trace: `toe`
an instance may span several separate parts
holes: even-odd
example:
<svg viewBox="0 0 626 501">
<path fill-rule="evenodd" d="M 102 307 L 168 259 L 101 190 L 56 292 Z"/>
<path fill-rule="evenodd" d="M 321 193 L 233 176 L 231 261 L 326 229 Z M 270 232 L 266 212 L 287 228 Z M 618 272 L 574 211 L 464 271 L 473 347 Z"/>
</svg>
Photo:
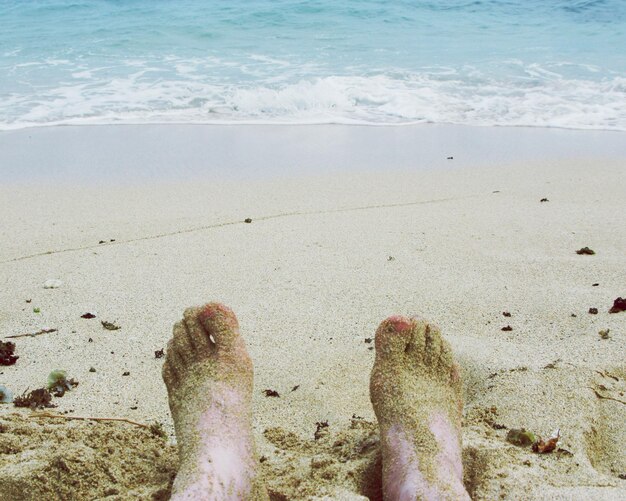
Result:
<svg viewBox="0 0 626 501">
<path fill-rule="evenodd" d="M 403 352 L 411 341 L 411 332 L 414 325 L 414 321 L 407 317 L 399 315 L 395 315 L 388 318 L 381 323 L 376 332 L 375 339 L 375 345 L 377 354 L 384 355 L 394 353 L 399 353 Z"/>
<path fill-rule="evenodd" d="M 162 367 L 162 378 L 164 382 L 168 388 L 174 386 L 178 384 L 178 376 L 176 372 L 170 364 L 168 359 L 166 359 Z"/>
<path fill-rule="evenodd" d="M 183 321 L 179 321 L 174 324 L 173 331 L 173 336 L 171 342 L 171 346 L 169 351 L 175 352 L 184 364 L 192 363 L 193 352 L 194 353 L 189 334 L 188 335 L 187 329 Z"/>
<path fill-rule="evenodd" d="M 176 345 L 175 338 L 171 338 L 167 343 L 167 348 L 165 354 L 165 363 L 169 368 L 170 373 L 180 374 L 184 373 L 186 364 L 185 359 L 181 355 L 180 351 Z"/>
<path fill-rule="evenodd" d="M 441 335 L 441 348 L 439 357 L 439 361 L 441 369 L 445 371 L 447 369 L 452 370 L 455 363 L 453 354 L 452 349 L 448 341 L 446 341 Z"/>
<path fill-rule="evenodd" d="M 194 349 L 195 352 L 201 355 L 209 353 L 214 346 L 214 342 L 211 340 L 211 336 L 206 330 L 200 321 L 199 315 L 202 310 L 200 307 L 195 307 L 191 308 L 188 308 L 184 311 L 183 320 L 190 346 Z"/>
<path fill-rule="evenodd" d="M 165 360 L 162 370 L 162 376 L 168 388 L 171 383 L 175 385 L 178 381 L 180 372 L 184 369 L 184 363 L 179 354 L 174 342 L 174 337 L 168 341 Z"/>
<path fill-rule="evenodd" d="M 214 343 L 215 347 L 218 351 L 229 350 L 236 346 L 239 336 L 239 327 L 237 319 L 233 311 L 226 306 L 220 303 L 209 303 L 199 309 L 197 316 L 198 323 L 203 327 L 211 343 Z"/>
<path fill-rule="evenodd" d="M 424 338 L 423 359 L 429 366 L 434 367 L 438 366 L 440 361 L 440 356 L 442 348 L 442 339 L 440 331 L 437 325 L 428 323 L 425 323 L 423 331 L 424 333 Z"/>
</svg>

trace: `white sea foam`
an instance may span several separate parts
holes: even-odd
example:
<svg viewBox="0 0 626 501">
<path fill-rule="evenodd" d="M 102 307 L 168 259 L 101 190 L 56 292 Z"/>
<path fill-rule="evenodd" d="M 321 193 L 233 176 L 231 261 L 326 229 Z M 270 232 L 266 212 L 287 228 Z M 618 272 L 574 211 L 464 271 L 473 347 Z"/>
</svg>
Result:
<svg viewBox="0 0 626 501">
<path fill-rule="evenodd" d="M 564 78 L 552 68 L 528 65 L 519 78 L 502 80 L 485 76 L 477 70 L 466 67 L 461 73 L 451 68 L 438 68 L 424 73 L 363 76 L 330 76 L 289 82 L 270 80 L 261 86 L 257 80 L 247 85 L 208 81 L 194 73 L 195 64 L 177 63 L 175 79 L 154 78 L 150 74 L 161 70 L 139 61 L 127 63 L 138 70 L 116 78 L 104 78 L 97 69 L 76 71 L 71 81 L 40 94 L 11 93 L 0 100 L 0 129 L 14 129 L 31 126 L 59 124 L 173 122 L 196 123 L 356 123 L 382 125 L 426 122 L 483 125 L 519 125 L 593 129 L 626 130 L 626 78 L 619 76 L 599 80 Z"/>
<path fill-rule="evenodd" d="M 137 0 L 130 2 L 51 1 L 31 2 L 8 0 L 3 3 L 0 34 L 0 129 L 71 123 L 191 122 L 202 123 L 337 123 L 402 124 L 421 122 L 446 122 L 483 125 L 523 125 L 626 130 L 626 62 L 624 58 L 626 7 L 624 0 L 583 1 L 501 0 L 470 2 L 450 0 L 403 2 L 344 0 L 316 0 L 315 5 L 297 0 L 274 2 L 186 2 L 183 9 L 178 3 Z"/>
</svg>

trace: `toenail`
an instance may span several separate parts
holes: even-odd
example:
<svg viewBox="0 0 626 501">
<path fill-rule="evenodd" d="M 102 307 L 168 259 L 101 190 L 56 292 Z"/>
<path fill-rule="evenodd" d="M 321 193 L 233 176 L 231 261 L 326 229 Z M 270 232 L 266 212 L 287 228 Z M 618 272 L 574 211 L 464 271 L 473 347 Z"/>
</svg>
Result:
<svg viewBox="0 0 626 501">
<path fill-rule="evenodd" d="M 232 316 L 233 314 L 232 310 L 228 307 L 220 303 L 215 303 L 206 305 L 201 313 L 203 317 L 207 318 L 212 319 L 221 314 L 228 316 Z"/>
<path fill-rule="evenodd" d="M 202 316 L 206 318 L 213 319 L 217 314 L 218 313 L 217 309 L 213 306 L 206 306 L 202 312 L 201 313 Z"/>
<path fill-rule="evenodd" d="M 388 324 L 397 332 L 402 332 L 410 328 L 411 328 L 412 324 L 411 320 L 406 317 L 399 315 L 394 315 L 387 319 Z"/>
</svg>

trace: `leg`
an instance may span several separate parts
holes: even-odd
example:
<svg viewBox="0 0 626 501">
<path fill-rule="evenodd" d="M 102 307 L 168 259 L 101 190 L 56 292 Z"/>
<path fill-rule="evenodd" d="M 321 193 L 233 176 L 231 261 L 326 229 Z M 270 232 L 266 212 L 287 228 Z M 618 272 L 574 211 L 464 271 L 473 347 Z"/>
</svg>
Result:
<svg viewBox="0 0 626 501">
<path fill-rule="evenodd" d="M 239 332 L 237 319 L 230 309 L 218 303 L 211 303 L 204 306 L 185 310 L 183 320 L 175 324 L 163 369 L 163 378 L 167 387 L 170 408 L 174 422 L 181 464 L 173 486 L 172 500 L 265 500 L 268 496 L 259 480 L 251 422 L 251 401 L 253 385 L 253 366 Z"/>
<path fill-rule="evenodd" d="M 383 465 L 383 490 L 385 501 L 442 500 L 470 500 L 462 482 L 461 441 L 460 433 L 462 404 L 460 375 L 448 344 L 441 336 L 437 327 L 420 319 L 395 316 L 384 321 L 377 330 L 375 339 L 376 357 L 370 381 L 370 395 L 380 428 Z"/>
</svg>

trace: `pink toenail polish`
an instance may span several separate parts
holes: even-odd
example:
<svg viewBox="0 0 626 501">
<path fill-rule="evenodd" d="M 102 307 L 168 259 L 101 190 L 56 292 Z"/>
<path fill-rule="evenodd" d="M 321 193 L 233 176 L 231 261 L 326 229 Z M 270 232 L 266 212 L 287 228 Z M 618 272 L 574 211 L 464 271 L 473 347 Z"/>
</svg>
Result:
<svg viewBox="0 0 626 501">
<path fill-rule="evenodd" d="M 412 325 L 411 321 L 406 317 L 399 315 L 395 315 L 388 318 L 388 321 L 395 331 L 400 333 L 410 328 Z"/>
</svg>

